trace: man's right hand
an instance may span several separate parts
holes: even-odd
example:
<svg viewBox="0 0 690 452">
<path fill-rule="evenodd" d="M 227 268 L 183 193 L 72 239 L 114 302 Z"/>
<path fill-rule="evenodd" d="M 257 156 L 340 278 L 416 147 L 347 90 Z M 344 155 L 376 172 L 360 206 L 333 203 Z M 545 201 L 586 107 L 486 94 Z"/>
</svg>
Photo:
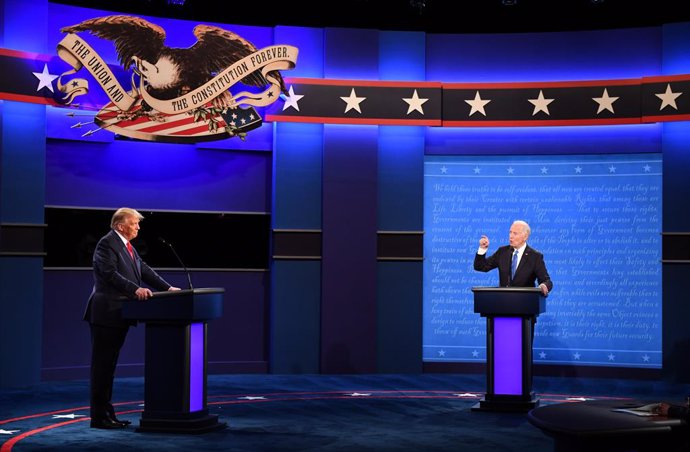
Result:
<svg viewBox="0 0 690 452">
<path fill-rule="evenodd" d="M 142 301 L 152 297 L 153 294 L 151 290 L 147 288 L 143 288 L 141 287 L 136 290 L 135 295 L 138 300 Z"/>
<path fill-rule="evenodd" d="M 489 245 L 489 240 L 487 236 L 483 235 L 482 235 L 480 239 L 479 244 L 480 248 L 484 249 L 488 249 Z"/>
</svg>

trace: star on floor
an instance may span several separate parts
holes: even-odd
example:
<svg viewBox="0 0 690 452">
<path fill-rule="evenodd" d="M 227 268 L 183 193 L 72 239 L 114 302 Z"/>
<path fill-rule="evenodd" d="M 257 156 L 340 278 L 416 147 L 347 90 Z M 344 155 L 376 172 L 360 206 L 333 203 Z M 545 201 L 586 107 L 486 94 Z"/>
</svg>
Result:
<svg viewBox="0 0 690 452">
<path fill-rule="evenodd" d="M 417 111 L 423 115 L 424 113 L 422 105 L 428 101 L 428 98 L 419 98 L 418 95 L 417 90 L 415 89 L 411 98 L 402 98 L 408 104 L 408 108 L 407 112 L 408 116 L 412 111 Z"/>
<path fill-rule="evenodd" d="M 344 113 L 346 113 L 353 109 L 361 114 L 362 112 L 360 108 L 360 103 L 367 99 L 365 97 L 357 97 L 356 93 L 353 87 L 350 94 L 348 97 L 339 97 L 346 103 L 346 107 Z"/>
<path fill-rule="evenodd" d="M 32 72 L 35 77 L 40 81 L 36 90 L 36 91 L 40 91 L 44 87 L 49 89 L 50 91 L 54 93 L 54 88 L 53 90 L 52 82 L 59 76 L 50 74 L 47 67 L 47 64 L 44 64 L 43 72 Z"/>
<path fill-rule="evenodd" d="M 239 400 L 263 400 L 267 399 L 263 396 L 245 396 L 241 397 L 238 397 Z"/>
<path fill-rule="evenodd" d="M 0 434 L 5 435 L 10 435 L 18 432 L 21 430 L 8 430 L 0 429 Z"/>
<path fill-rule="evenodd" d="M 461 393 L 459 394 L 452 394 L 455 396 L 462 398 L 475 398 L 479 396 L 477 394 L 469 393 Z"/>
<path fill-rule="evenodd" d="M 538 96 L 536 99 L 528 99 L 528 101 L 534 105 L 534 109 L 532 115 L 532 116 L 536 115 L 540 110 L 550 116 L 548 105 L 556 99 L 550 99 L 544 98 L 543 92 L 541 89 Z"/>
<path fill-rule="evenodd" d="M 52 418 L 55 419 L 73 419 L 81 417 L 85 417 L 85 415 L 80 415 L 72 413 L 71 414 L 59 415 L 53 415 Z"/>
<path fill-rule="evenodd" d="M 371 393 L 363 393 L 353 392 L 355 393 L 347 394 L 348 395 L 352 397 L 366 397 L 371 396 Z"/>
</svg>

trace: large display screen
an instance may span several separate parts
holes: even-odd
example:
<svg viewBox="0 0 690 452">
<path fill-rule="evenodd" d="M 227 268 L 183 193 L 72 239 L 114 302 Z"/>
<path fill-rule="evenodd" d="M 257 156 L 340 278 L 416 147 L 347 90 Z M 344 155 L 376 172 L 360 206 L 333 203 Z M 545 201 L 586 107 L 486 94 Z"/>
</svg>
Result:
<svg viewBox="0 0 690 452">
<path fill-rule="evenodd" d="M 424 265 L 424 314 L 423 357 L 425 361 L 480 362 L 486 360 L 486 319 L 474 312 L 472 286 L 498 286 L 498 269 L 484 274 L 473 270 L 473 263 L 481 234 L 490 238 L 489 255 L 508 242 L 508 231 L 513 220 L 524 220 L 532 227 L 528 245 L 543 253 L 554 287 L 546 302 L 546 312 L 539 316 L 535 329 L 534 362 L 548 364 L 661 368 L 661 286 L 662 154 L 608 155 L 526 156 L 427 156 L 425 160 Z"/>
</svg>

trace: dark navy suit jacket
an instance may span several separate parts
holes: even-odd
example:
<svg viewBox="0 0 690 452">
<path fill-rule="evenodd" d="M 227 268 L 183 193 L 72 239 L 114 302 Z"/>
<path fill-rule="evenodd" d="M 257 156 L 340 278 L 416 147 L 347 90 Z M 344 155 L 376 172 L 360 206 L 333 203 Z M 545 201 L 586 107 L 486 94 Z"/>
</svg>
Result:
<svg viewBox="0 0 690 452">
<path fill-rule="evenodd" d="M 86 308 L 83 319 L 97 325 L 116 327 L 128 327 L 136 322 L 122 319 L 121 315 L 122 303 L 136 302 L 135 292 L 143 283 L 158 291 L 166 291 L 172 286 L 162 278 L 139 257 L 138 253 L 134 249 L 135 259 L 131 258 L 122 240 L 115 231 L 111 231 L 101 238 L 96 247 L 93 258 L 94 282 L 94 287 Z M 124 295 L 132 300 L 123 299 Z"/>
<path fill-rule="evenodd" d="M 499 268 L 499 287 L 534 287 L 540 284 L 544 283 L 550 292 L 554 287 L 547 270 L 542 253 L 528 246 L 525 247 L 524 253 L 516 270 L 515 276 L 511 280 L 511 264 L 513 248 L 509 246 L 500 247 L 492 256 L 476 254 L 474 261 L 474 269 L 483 272 L 487 272 L 495 268 Z"/>
</svg>

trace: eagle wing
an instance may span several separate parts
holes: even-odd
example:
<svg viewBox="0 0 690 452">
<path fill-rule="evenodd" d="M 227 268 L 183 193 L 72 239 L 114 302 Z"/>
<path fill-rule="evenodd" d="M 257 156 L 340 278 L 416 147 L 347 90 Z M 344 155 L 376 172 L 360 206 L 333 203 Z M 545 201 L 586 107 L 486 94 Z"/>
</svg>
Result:
<svg viewBox="0 0 690 452">
<path fill-rule="evenodd" d="M 100 38 L 110 40 L 114 42 L 120 63 L 127 69 L 131 65 L 132 57 L 136 56 L 155 65 L 163 48 L 166 35 L 164 29 L 156 25 L 138 17 L 122 15 L 115 15 L 89 19 L 75 25 L 62 28 L 61 33 L 73 33 L 83 31 L 87 31 Z"/>
<path fill-rule="evenodd" d="M 250 42 L 236 34 L 218 27 L 206 25 L 197 25 L 193 31 L 198 41 L 189 49 L 197 65 L 205 65 L 204 69 L 208 74 L 222 71 L 232 64 L 256 51 L 256 47 Z M 271 84 L 259 71 L 255 71 L 241 80 L 245 85 L 261 87 Z M 279 71 L 268 72 L 278 80 L 282 91 L 287 92 L 283 79 Z"/>
</svg>

